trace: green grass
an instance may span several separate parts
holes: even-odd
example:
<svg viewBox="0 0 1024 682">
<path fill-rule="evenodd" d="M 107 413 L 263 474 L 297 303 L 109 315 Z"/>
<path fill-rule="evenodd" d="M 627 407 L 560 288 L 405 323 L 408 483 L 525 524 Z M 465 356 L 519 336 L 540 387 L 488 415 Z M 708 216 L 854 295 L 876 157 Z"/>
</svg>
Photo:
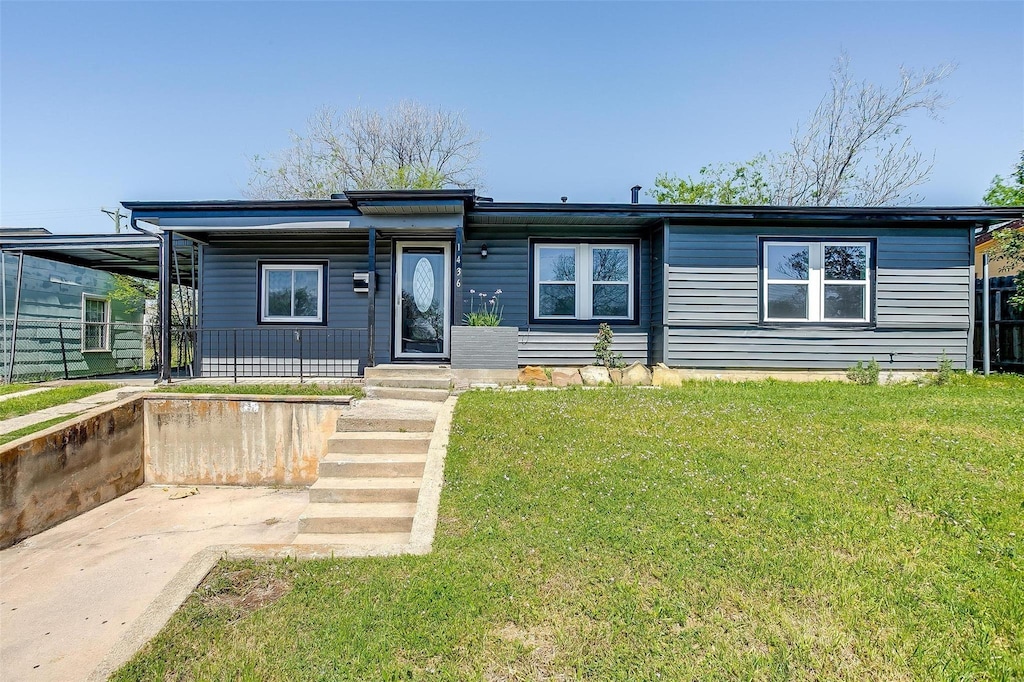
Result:
<svg viewBox="0 0 1024 682">
<path fill-rule="evenodd" d="M 97 382 L 90 382 L 65 386 L 61 386 L 42 392 L 20 397 L 16 397 L 0 402 L 0 420 L 7 419 L 32 413 L 50 407 L 63 404 L 105 391 L 117 388 L 116 384 Z"/>
<path fill-rule="evenodd" d="M 115 675 L 120 680 L 258 679 L 660 680 L 1003 680 L 1024 678 L 1024 378 L 959 379 L 949 386 L 858 386 L 846 384 L 690 383 L 680 389 L 467 393 L 457 403 L 434 550 L 429 556 L 271 563 L 224 562 L 155 639 Z M 279 599 L 253 602 L 270 580 L 284 582 Z"/>
<path fill-rule="evenodd" d="M 22 437 L 45 429 L 56 424 L 73 419 L 82 413 L 76 413 L 74 414 L 66 415 L 47 420 L 10 432 L 6 434 L 0 435 L 0 445 L 8 443 Z"/>
<path fill-rule="evenodd" d="M 356 397 L 362 397 L 364 393 L 361 387 L 357 385 L 328 384 L 324 385 L 313 384 L 252 384 L 248 383 L 232 384 L 217 384 L 183 383 L 155 389 L 161 392 L 183 393 L 275 395 L 351 396 Z"/>
<path fill-rule="evenodd" d="M 35 385 L 29 384 L 11 383 L 13 384 L 0 384 L 0 396 L 20 392 L 34 388 L 39 388 Z"/>
</svg>

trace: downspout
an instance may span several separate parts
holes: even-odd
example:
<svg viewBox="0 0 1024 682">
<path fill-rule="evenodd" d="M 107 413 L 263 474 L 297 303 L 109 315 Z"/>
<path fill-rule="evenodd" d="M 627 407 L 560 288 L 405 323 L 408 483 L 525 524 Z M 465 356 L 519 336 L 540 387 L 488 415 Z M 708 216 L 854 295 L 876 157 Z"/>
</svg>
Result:
<svg viewBox="0 0 1024 682">
<path fill-rule="evenodd" d="M 11 341 L 11 345 L 9 361 L 6 380 L 7 385 L 12 383 L 13 376 L 17 334 L 20 310 L 20 300 L 23 276 L 24 256 L 24 252 L 19 252 L 19 260 L 15 298 L 15 303 L 14 318 Z"/>
<path fill-rule="evenodd" d="M 986 377 L 990 376 L 991 368 L 991 355 L 990 318 L 991 314 L 990 307 L 990 272 L 989 253 L 983 254 L 983 263 L 982 310 L 983 320 L 982 324 L 983 336 L 982 344 L 983 346 L 982 354 L 983 360 L 983 373 Z"/>
</svg>

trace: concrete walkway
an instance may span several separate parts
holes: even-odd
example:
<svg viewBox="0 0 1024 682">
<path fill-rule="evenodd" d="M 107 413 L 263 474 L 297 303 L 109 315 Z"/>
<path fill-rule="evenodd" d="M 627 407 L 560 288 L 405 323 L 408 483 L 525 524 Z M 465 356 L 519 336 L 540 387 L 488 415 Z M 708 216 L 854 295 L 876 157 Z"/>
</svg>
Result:
<svg viewBox="0 0 1024 682">
<path fill-rule="evenodd" d="M 231 488 L 199 487 L 200 494 L 176 500 L 168 499 L 175 488 L 143 487 L 0 552 L 0 678 L 6 682 L 25 680 L 86 680 L 168 584 L 197 553 L 213 545 L 290 543 L 297 533 L 297 518 L 309 503 L 305 489 Z"/>
<path fill-rule="evenodd" d="M 47 408 L 28 414 L 0 421 L 0 435 L 5 434 L 45 421 L 86 411 L 104 404 L 113 403 L 134 393 L 139 393 L 153 390 L 152 386 L 127 385 L 92 395 L 78 400 Z M 27 395 L 48 390 L 54 387 L 47 387 L 5 396 L 5 398 Z"/>
</svg>

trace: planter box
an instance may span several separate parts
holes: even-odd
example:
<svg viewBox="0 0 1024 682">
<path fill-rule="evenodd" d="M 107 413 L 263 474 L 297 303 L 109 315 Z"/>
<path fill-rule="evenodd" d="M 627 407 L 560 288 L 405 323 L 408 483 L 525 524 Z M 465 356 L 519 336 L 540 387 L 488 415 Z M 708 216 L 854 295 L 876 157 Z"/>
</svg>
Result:
<svg viewBox="0 0 1024 682">
<path fill-rule="evenodd" d="M 453 326 L 451 330 L 451 369 L 509 369 L 514 370 L 518 368 L 518 327 L 509 326 L 487 327 Z"/>
</svg>

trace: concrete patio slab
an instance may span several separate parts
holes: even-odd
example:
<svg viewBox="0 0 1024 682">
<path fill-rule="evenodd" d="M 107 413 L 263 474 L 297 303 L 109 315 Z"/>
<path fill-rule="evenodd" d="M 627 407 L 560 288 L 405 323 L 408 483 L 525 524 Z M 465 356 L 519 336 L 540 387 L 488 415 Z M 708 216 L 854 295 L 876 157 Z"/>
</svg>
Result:
<svg viewBox="0 0 1024 682">
<path fill-rule="evenodd" d="M 217 545 L 278 545 L 292 542 L 297 533 L 297 519 L 309 503 L 306 489 L 199 487 L 199 494 L 175 500 L 169 499 L 175 488 L 143 487 L 0 552 L 0 679 L 10 682 L 21 680 L 85 680 L 176 575 L 201 551 Z"/>
</svg>

